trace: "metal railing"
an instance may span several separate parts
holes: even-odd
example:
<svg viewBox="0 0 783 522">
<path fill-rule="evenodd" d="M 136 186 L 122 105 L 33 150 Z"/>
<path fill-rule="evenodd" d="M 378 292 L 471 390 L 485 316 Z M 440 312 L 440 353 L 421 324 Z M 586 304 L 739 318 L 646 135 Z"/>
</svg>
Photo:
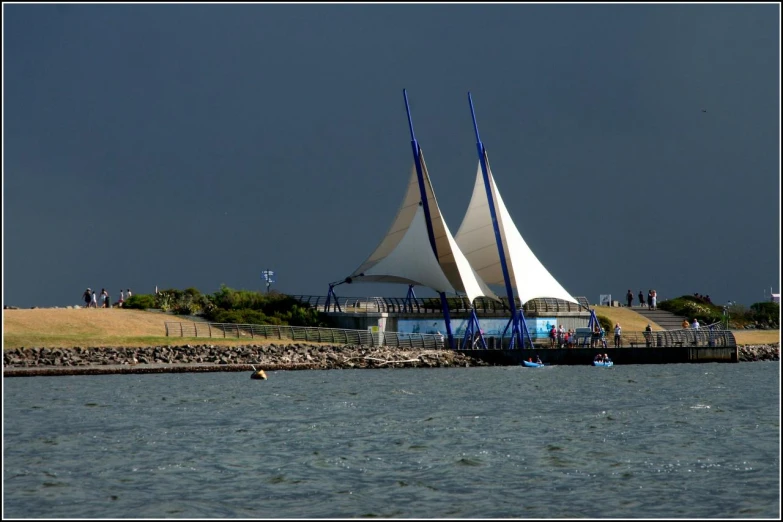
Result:
<svg viewBox="0 0 783 522">
<path fill-rule="evenodd" d="M 368 330 L 359 330 L 290 326 L 199 322 L 165 322 L 166 336 L 222 339 L 277 340 L 299 341 L 375 347 L 379 346 L 426 349 L 444 349 L 444 343 L 437 334 L 409 334 L 393 332 L 372 332 Z"/>
<path fill-rule="evenodd" d="M 684 329 L 657 331 L 621 332 L 621 347 L 737 347 L 736 340 L 732 332 L 723 328 L 719 323 L 698 329 Z M 607 334 L 605 338 L 599 341 L 600 346 L 614 347 L 614 334 Z"/>
<path fill-rule="evenodd" d="M 428 334 L 393 332 L 372 332 L 368 330 L 358 330 L 327 328 L 271 325 L 195 322 L 165 322 L 166 336 L 222 339 L 271 340 L 282 340 L 329 343 L 333 344 L 428 349 L 442 349 L 446 347 L 438 334 Z M 646 332 L 623 332 L 621 336 L 621 348 L 650 347 L 736 347 L 736 339 L 731 331 L 723 329 L 717 323 L 704 328 Z M 581 338 L 574 347 L 614 348 L 613 333 L 593 344 L 592 338 Z M 484 335 L 488 349 L 509 349 L 510 337 Z M 546 349 L 551 345 L 548 338 L 541 337 L 533 340 L 535 349 Z M 475 339 L 473 346 L 467 349 L 484 348 Z M 455 342 L 459 347 L 463 337 L 455 335 Z M 557 341 L 554 346 L 561 347 Z"/>
<path fill-rule="evenodd" d="M 344 313 L 442 313 L 440 298 L 369 297 L 339 297 L 336 301 L 332 298 L 329 311 L 335 311 L 339 304 L 339 309 Z M 588 311 L 590 302 L 584 297 L 576 297 L 578 304 L 554 298 L 541 298 L 528 301 L 524 306 L 524 311 L 540 313 L 557 312 L 571 312 Z M 509 313 L 508 298 L 502 298 L 500 302 L 487 298 L 481 297 L 474 300 L 474 307 L 477 313 Z M 291 297 L 320 311 L 326 311 L 327 296 L 293 295 Z M 467 297 L 449 297 L 447 300 L 450 312 L 470 312 L 470 303 Z M 515 299 L 517 309 L 521 306 L 519 299 Z"/>
</svg>

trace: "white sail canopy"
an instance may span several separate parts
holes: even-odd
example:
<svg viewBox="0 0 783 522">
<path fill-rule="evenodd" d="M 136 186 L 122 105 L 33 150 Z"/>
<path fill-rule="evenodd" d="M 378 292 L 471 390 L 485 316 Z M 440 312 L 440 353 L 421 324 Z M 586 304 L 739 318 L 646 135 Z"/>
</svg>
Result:
<svg viewBox="0 0 783 522">
<path fill-rule="evenodd" d="M 356 281 L 396 282 L 420 285 L 429 287 L 441 292 L 455 293 L 454 288 L 444 274 L 430 246 L 423 208 L 418 204 L 413 218 L 396 247 L 387 255 L 379 259 L 371 266 L 363 270 L 363 276 L 351 275 L 352 278 L 362 277 Z"/>
<path fill-rule="evenodd" d="M 512 220 L 501 197 L 492 175 L 488 160 L 485 156 L 492 194 L 495 205 L 499 229 L 510 279 L 522 304 L 532 299 L 550 297 L 579 304 L 545 268 L 525 242 Z M 480 278 L 487 283 L 500 285 L 505 284 L 480 163 L 468 209 L 455 238 L 458 245 Z"/>
<path fill-rule="evenodd" d="M 461 251 L 446 224 L 439 209 L 421 150 L 419 150 L 422 172 L 437 256 L 432 247 L 429 238 L 428 226 L 421 199 L 418 178 L 414 163 L 405 196 L 398 212 L 386 235 L 372 254 L 349 277 L 354 281 L 404 283 L 426 286 L 439 292 L 456 293 L 465 293 L 472 304 L 475 298 L 482 296 L 499 299 L 474 271 L 465 255 Z"/>
</svg>

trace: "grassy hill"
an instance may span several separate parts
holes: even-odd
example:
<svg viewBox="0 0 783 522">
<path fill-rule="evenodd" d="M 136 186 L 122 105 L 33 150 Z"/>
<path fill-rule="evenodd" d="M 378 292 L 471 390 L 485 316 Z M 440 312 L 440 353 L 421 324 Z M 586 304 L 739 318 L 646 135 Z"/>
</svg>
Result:
<svg viewBox="0 0 783 522">
<path fill-rule="evenodd" d="M 634 331 L 643 332 L 649 322 L 653 331 L 659 331 L 665 329 L 656 323 L 652 322 L 632 309 L 625 307 L 593 306 L 597 315 L 602 315 L 610 319 L 613 325 L 619 323 L 623 331 L 629 332 Z"/>
<path fill-rule="evenodd" d="M 53 347 L 148 346 L 189 343 L 230 345 L 247 344 L 249 339 L 234 340 L 224 339 L 165 337 L 165 321 L 189 321 L 187 317 L 137 310 L 102 309 L 26 309 L 26 310 L 3 310 L 3 346 L 8 348 L 29 347 Z M 596 306 L 596 313 L 607 317 L 614 323 L 619 322 L 625 332 L 643 331 L 649 321 L 629 308 Z M 747 330 L 734 332 L 739 345 L 780 343 L 780 330 Z M 662 330 L 661 326 L 652 323 L 653 331 Z M 262 344 L 267 341 L 254 339 L 253 344 Z"/>
<path fill-rule="evenodd" d="M 632 309 L 625 307 L 594 306 L 596 314 L 605 316 L 611 320 L 613 324 L 619 322 L 624 332 L 639 331 L 644 331 L 649 321 L 654 331 L 665 330 L 655 323 L 650 321 Z M 734 334 L 738 345 L 751 345 L 780 343 L 780 330 L 734 330 Z"/>
<path fill-rule="evenodd" d="M 51 347 L 150 346 L 174 344 L 246 344 L 247 340 L 224 340 L 220 339 L 165 337 L 165 321 L 190 322 L 188 318 L 163 313 L 112 308 L 114 309 L 45 309 L 3 310 L 3 334 L 4 348 L 33 347 Z"/>
</svg>

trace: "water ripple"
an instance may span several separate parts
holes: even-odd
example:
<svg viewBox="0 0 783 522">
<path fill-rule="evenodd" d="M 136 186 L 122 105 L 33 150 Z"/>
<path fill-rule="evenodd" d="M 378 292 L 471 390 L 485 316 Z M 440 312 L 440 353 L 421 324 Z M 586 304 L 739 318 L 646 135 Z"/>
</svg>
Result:
<svg viewBox="0 0 783 522">
<path fill-rule="evenodd" d="M 4 514 L 11 518 L 634 518 L 780 517 L 779 365 L 756 363 L 614 367 L 612 372 L 595 373 L 588 367 L 552 367 L 545 373 L 510 367 L 495 368 L 272 372 L 260 387 L 236 373 L 43 377 L 4 380 Z"/>
</svg>

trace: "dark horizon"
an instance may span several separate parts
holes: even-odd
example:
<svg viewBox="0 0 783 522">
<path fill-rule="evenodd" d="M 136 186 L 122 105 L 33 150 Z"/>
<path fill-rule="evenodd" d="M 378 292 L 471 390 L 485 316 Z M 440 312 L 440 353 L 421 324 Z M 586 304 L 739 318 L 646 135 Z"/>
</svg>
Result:
<svg viewBox="0 0 783 522">
<path fill-rule="evenodd" d="M 158 289 L 195 287 L 210 294 L 224 284 L 236 289 L 265 290 L 261 269 L 276 271 L 275 289 L 288 294 L 326 295 L 329 283 L 344 279 L 373 251 L 393 220 L 405 190 L 413 159 L 402 91 L 407 89 L 416 136 L 423 149 L 441 211 L 455 235 L 469 200 L 478 161 L 467 95 L 471 91 L 480 131 L 501 194 L 520 233 L 542 263 L 571 295 L 597 303 L 601 293 L 623 303 L 626 291 L 656 289 L 660 300 L 699 292 L 721 305 L 730 300 L 748 305 L 780 292 L 780 4 L 586 4 L 428 5 L 310 4 L 156 5 L 4 4 L 3 304 L 22 308 L 79 305 L 84 288 L 107 289 L 115 302 L 120 288 L 148 294 Z M 406 296 L 407 285 L 339 285 L 338 296 Z M 434 295 L 417 287 L 417 295 Z"/>
</svg>

